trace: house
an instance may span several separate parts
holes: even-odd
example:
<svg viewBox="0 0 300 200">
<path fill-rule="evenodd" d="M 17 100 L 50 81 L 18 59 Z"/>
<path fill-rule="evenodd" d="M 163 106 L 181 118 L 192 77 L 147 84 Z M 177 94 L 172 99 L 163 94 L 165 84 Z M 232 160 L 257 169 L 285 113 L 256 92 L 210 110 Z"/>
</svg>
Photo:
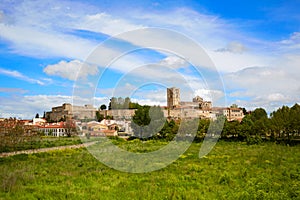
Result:
<svg viewBox="0 0 300 200">
<path fill-rule="evenodd" d="M 39 126 L 38 125 L 38 130 L 42 132 L 47 136 L 56 136 L 54 137 L 68 136 L 68 134 L 70 134 L 75 127 L 75 125 L 74 123 L 70 124 L 68 124 L 65 122 L 60 122 L 56 123 L 50 123 Z"/>
<path fill-rule="evenodd" d="M 226 117 L 228 121 L 232 121 L 236 120 L 238 121 L 242 121 L 243 117 L 244 117 L 243 110 L 241 108 L 231 107 L 216 107 L 214 108 L 213 109 L 213 113 L 215 113 L 216 117 L 222 115 Z"/>
</svg>

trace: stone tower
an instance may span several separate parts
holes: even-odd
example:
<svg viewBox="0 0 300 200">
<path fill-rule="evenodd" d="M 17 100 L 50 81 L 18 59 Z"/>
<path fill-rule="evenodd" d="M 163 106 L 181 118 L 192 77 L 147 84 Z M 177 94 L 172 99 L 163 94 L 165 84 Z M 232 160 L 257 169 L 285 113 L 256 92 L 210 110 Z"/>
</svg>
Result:
<svg viewBox="0 0 300 200">
<path fill-rule="evenodd" d="M 168 108 L 172 109 L 179 106 L 180 104 L 180 89 L 178 88 L 173 87 L 171 88 L 167 88 L 167 104 Z"/>
</svg>

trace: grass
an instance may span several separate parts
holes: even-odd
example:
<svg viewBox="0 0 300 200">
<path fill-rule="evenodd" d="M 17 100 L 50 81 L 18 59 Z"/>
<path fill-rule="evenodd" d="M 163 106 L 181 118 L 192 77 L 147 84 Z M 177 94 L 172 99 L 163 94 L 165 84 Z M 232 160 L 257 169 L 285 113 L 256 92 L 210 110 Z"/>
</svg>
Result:
<svg viewBox="0 0 300 200">
<path fill-rule="evenodd" d="M 109 168 L 98 161 L 85 149 L 74 149 L 27 155 L 23 154 L 0 159 L 0 199 L 300 199 L 300 146 L 291 147 L 269 143 L 264 143 L 260 145 L 249 145 L 239 142 L 228 142 L 220 141 L 208 155 L 201 159 L 197 158 L 202 143 L 193 143 L 189 150 L 176 161 L 167 167 L 150 173 L 140 174 L 123 173 Z M 128 142 L 118 140 L 113 141 L 122 148 L 135 152 L 147 152 L 166 144 L 158 141 L 141 142 L 136 140 Z"/>
<path fill-rule="evenodd" d="M 24 142 L 20 143 L 16 145 L 10 146 L 1 146 L 0 149 L 0 153 L 4 152 L 8 152 L 33 149 L 45 148 L 62 146 L 73 145 L 94 141 L 100 139 L 98 138 L 92 138 L 88 140 L 84 138 L 82 139 L 76 136 L 70 137 L 56 137 L 44 136 L 34 141 Z"/>
</svg>

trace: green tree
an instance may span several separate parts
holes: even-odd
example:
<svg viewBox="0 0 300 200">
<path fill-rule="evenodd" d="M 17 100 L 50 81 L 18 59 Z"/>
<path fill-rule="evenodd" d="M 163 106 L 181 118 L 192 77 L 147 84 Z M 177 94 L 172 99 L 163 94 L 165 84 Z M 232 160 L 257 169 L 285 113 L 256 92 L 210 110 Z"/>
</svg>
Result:
<svg viewBox="0 0 300 200">
<path fill-rule="evenodd" d="M 163 127 L 159 132 L 158 137 L 160 139 L 166 139 L 167 141 L 171 141 L 175 136 L 177 133 L 179 128 L 179 124 L 177 123 L 172 119 L 170 121 L 166 121 Z"/>
<path fill-rule="evenodd" d="M 163 128 L 165 121 L 163 112 L 162 112 L 160 107 L 154 106 L 153 107 L 147 106 L 141 106 L 135 111 L 135 115 L 133 116 L 131 125 L 135 136 L 141 138 L 148 138 L 156 134 Z"/>
<path fill-rule="evenodd" d="M 199 120 L 198 128 L 196 138 L 194 139 L 198 140 L 202 140 L 205 136 L 206 135 L 210 124 L 210 120 L 208 119 L 203 119 Z"/>
<path fill-rule="evenodd" d="M 36 113 L 35 118 L 39 118 L 39 113 Z"/>
<path fill-rule="evenodd" d="M 226 119 L 224 123 L 224 125 L 223 129 L 222 134 L 221 136 L 227 138 L 238 138 L 241 131 L 241 127 L 240 122 L 235 120 L 233 121 L 229 121 Z"/>
<path fill-rule="evenodd" d="M 260 108 L 258 108 L 254 110 L 251 114 L 251 120 L 254 122 L 259 120 L 263 120 L 268 118 L 267 113 L 265 110 L 266 109 Z"/>
<path fill-rule="evenodd" d="M 98 111 L 96 111 L 96 117 L 98 122 L 100 122 L 104 119 L 104 115 L 100 114 L 100 112 Z"/>
<path fill-rule="evenodd" d="M 131 101 L 129 97 L 126 97 L 124 101 L 123 109 L 124 108 L 125 109 L 129 109 L 129 106 Z"/>
<path fill-rule="evenodd" d="M 254 122 L 252 120 L 250 115 L 246 115 L 243 119 L 241 123 L 239 135 L 238 136 L 240 140 L 245 140 L 250 137 L 253 131 L 252 129 L 254 124 Z"/>
<path fill-rule="evenodd" d="M 105 104 L 103 104 L 100 106 L 100 110 L 106 110 L 107 108 Z"/>
<path fill-rule="evenodd" d="M 290 118 L 289 123 L 290 129 L 292 133 L 292 137 L 296 137 L 295 136 L 299 137 L 300 131 L 300 105 L 296 104 L 292 107 L 291 106 L 290 113 Z"/>
<path fill-rule="evenodd" d="M 218 136 L 220 136 L 224 127 L 224 124 L 226 120 L 226 117 L 224 116 L 220 116 L 218 117 L 217 118 L 217 119 L 210 122 L 210 125 L 208 130 L 209 136 L 213 137 Z"/>
<path fill-rule="evenodd" d="M 116 97 L 112 97 L 110 100 L 109 107 L 108 108 L 109 110 L 116 109 L 117 109 L 117 98 Z"/>
<path fill-rule="evenodd" d="M 287 106 L 281 106 L 283 107 L 278 109 L 278 110 L 271 113 L 271 121 L 272 131 L 274 132 L 275 138 L 278 138 L 283 139 L 289 141 L 289 134 L 290 116 L 290 108 Z"/>
</svg>

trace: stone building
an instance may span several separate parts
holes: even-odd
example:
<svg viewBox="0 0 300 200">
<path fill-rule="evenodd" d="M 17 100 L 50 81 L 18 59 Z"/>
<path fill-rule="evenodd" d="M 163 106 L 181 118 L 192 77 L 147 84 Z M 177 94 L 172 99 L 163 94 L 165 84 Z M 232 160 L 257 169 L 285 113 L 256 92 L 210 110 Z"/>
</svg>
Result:
<svg viewBox="0 0 300 200">
<path fill-rule="evenodd" d="M 73 106 L 73 118 L 76 119 L 95 119 L 96 117 L 96 111 L 98 110 L 91 105 L 85 105 L 83 106 Z"/>
<path fill-rule="evenodd" d="M 199 109 L 206 110 L 210 110 L 212 106 L 212 102 L 210 101 L 204 101 L 202 97 L 198 96 L 197 96 L 193 98 L 193 102 L 198 104 L 199 105 Z"/>
<path fill-rule="evenodd" d="M 69 103 L 65 103 L 61 106 L 54 107 L 53 106 L 52 111 L 46 112 L 46 118 L 47 120 L 56 121 L 68 119 L 95 119 L 97 109 L 95 108 L 91 105 L 77 106 L 73 106 Z"/>
<path fill-rule="evenodd" d="M 171 88 L 167 88 L 167 107 L 170 109 L 172 109 L 180 106 L 180 89 L 178 88 L 173 87 Z"/>
<path fill-rule="evenodd" d="M 107 116 L 111 116 L 115 119 L 124 119 L 129 120 L 134 116 L 135 112 L 138 109 L 113 109 L 111 110 L 101 110 L 100 113 L 101 114 L 106 118 Z"/>
<path fill-rule="evenodd" d="M 216 107 L 212 109 L 213 113 L 217 114 L 216 115 L 216 117 L 222 115 L 226 117 L 228 121 L 232 121 L 236 120 L 238 121 L 242 121 L 243 117 L 244 117 L 243 110 L 241 108 L 229 107 Z"/>
</svg>

